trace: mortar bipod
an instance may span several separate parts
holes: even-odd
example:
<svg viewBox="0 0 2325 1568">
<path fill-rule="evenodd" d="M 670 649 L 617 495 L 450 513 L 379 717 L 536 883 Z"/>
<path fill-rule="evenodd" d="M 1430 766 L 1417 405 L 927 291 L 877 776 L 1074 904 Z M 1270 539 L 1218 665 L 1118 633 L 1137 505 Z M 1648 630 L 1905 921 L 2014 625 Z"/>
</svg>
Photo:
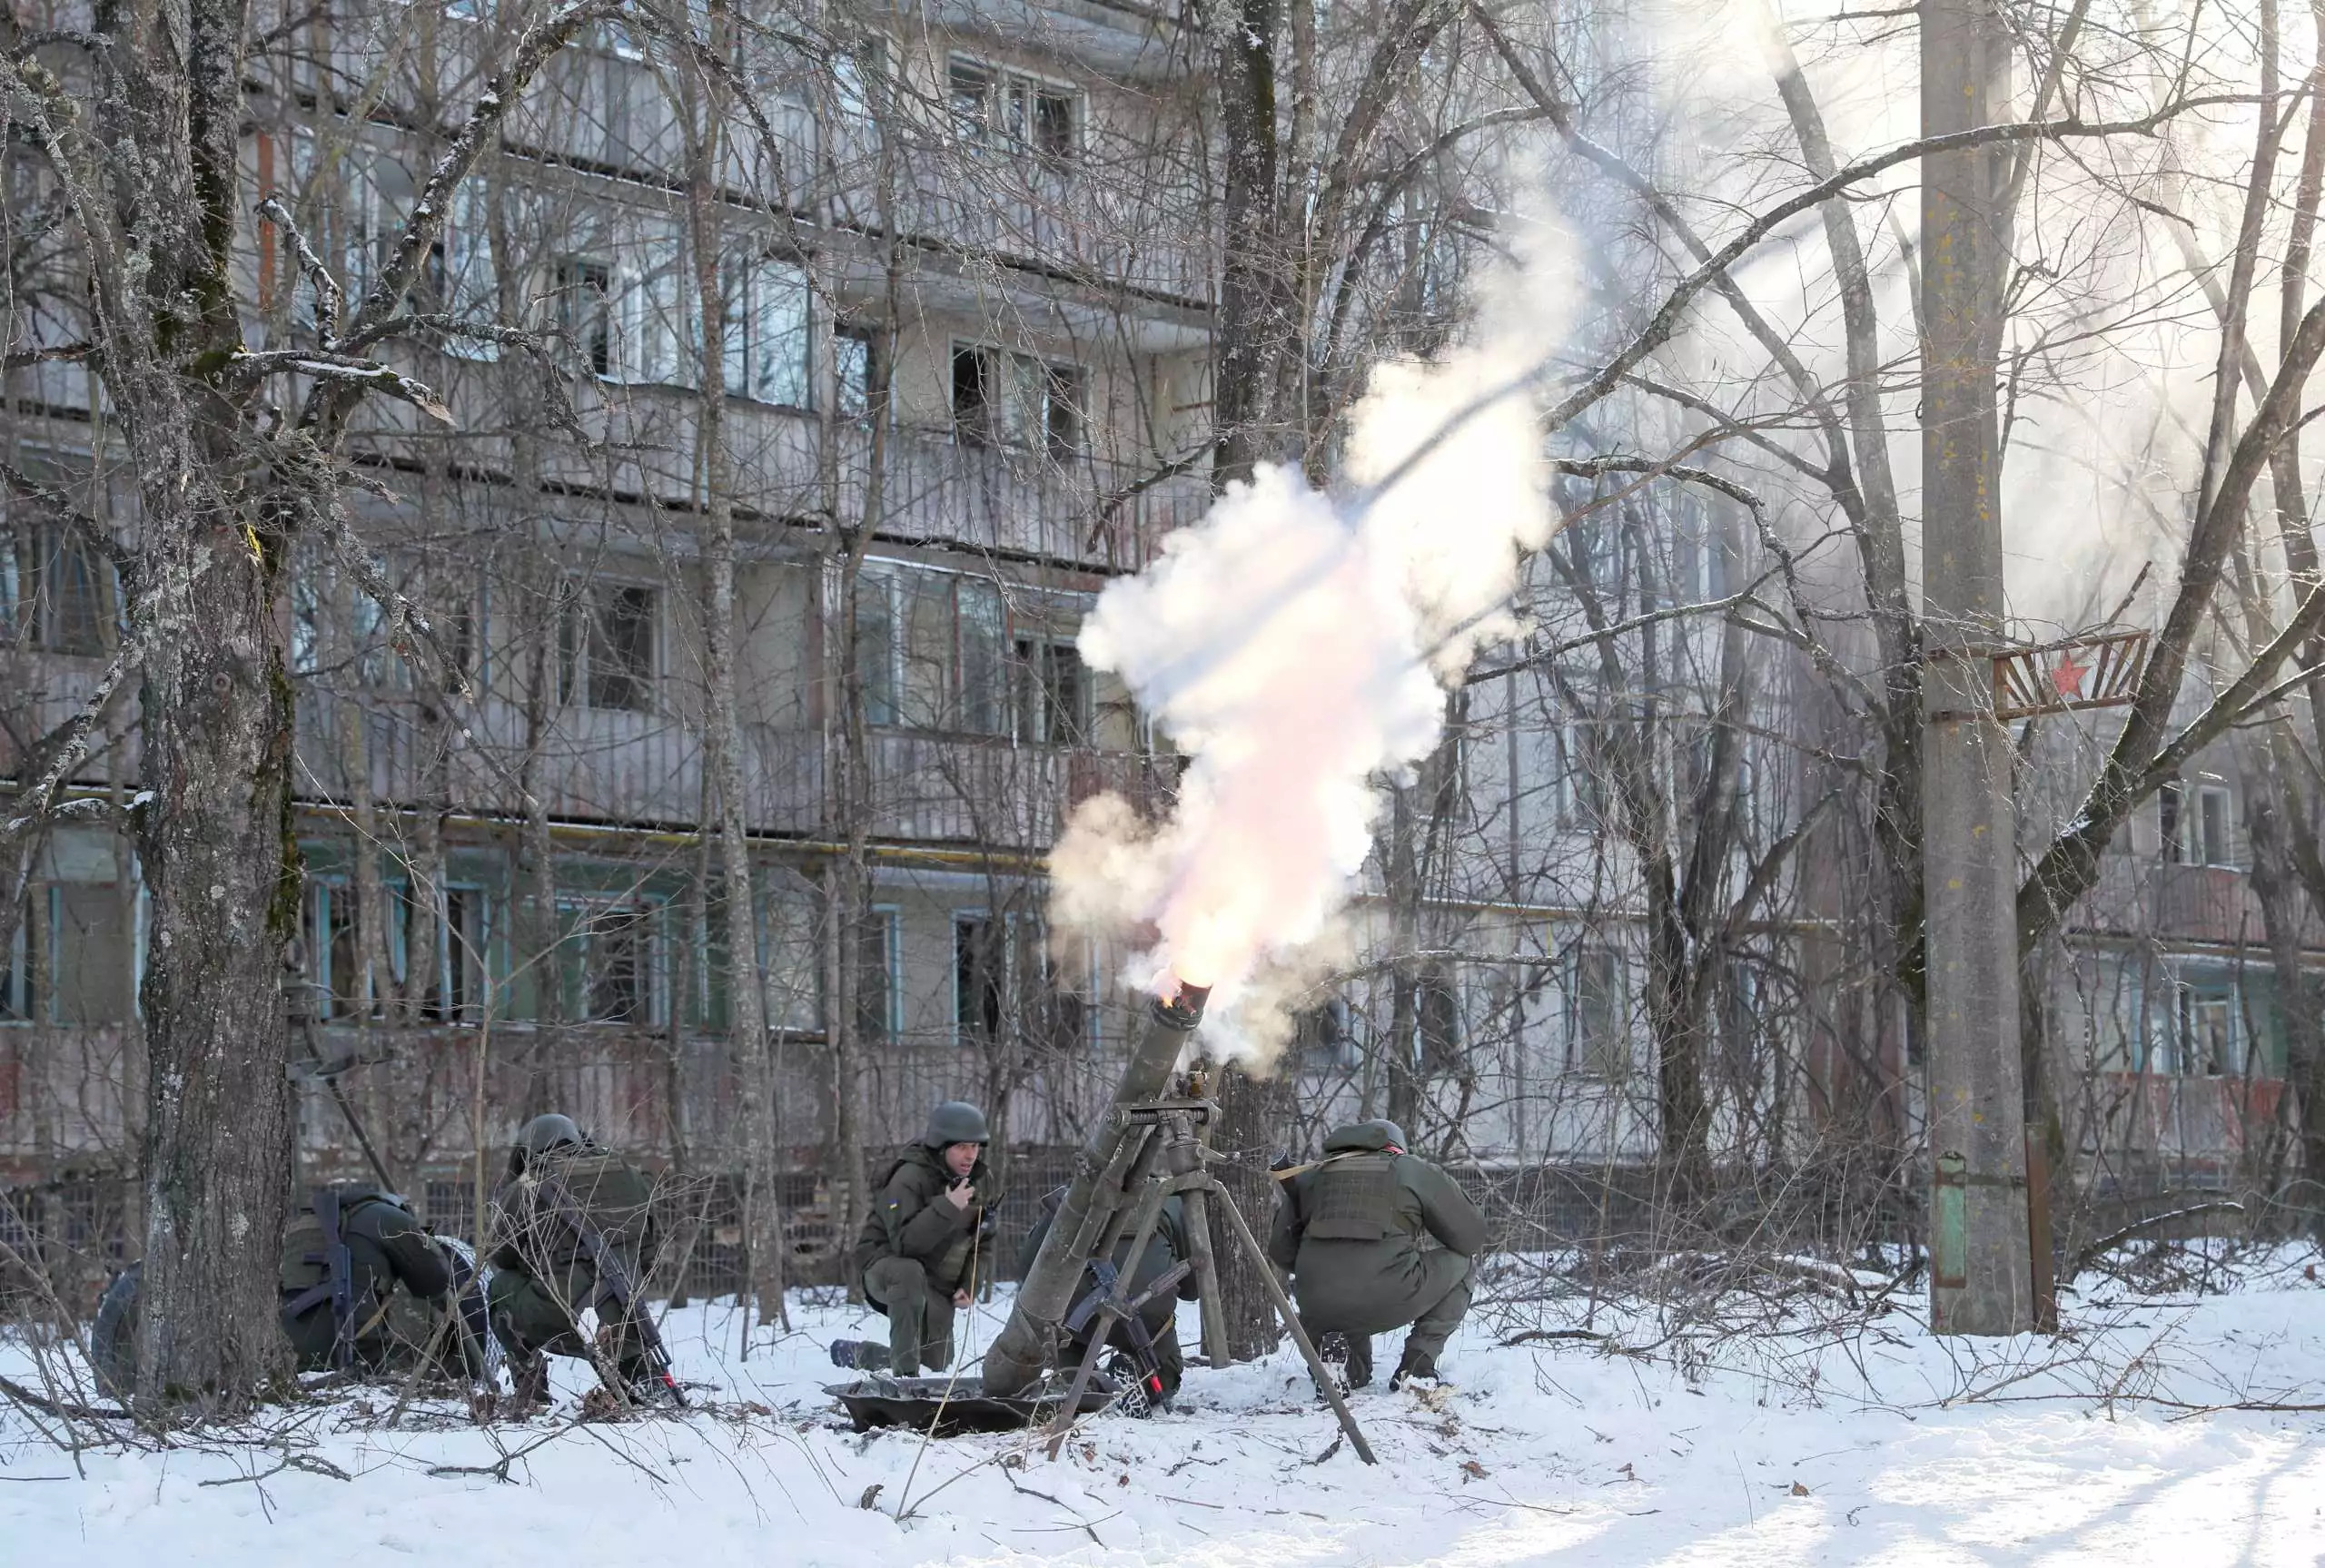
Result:
<svg viewBox="0 0 2325 1568">
<path fill-rule="evenodd" d="M 1100 1297 L 1089 1314 L 1089 1345 L 1051 1427 L 1047 1454 L 1054 1460 L 1075 1421 L 1081 1399 L 1116 1324 L 1132 1316 L 1148 1297 L 1130 1296 L 1132 1276 L 1160 1220 L 1163 1203 L 1172 1195 L 1182 1196 L 1190 1257 L 1203 1313 L 1206 1361 L 1214 1367 L 1228 1364 L 1215 1260 L 1209 1230 L 1209 1205 L 1215 1200 L 1250 1259 L 1276 1311 L 1359 1457 L 1369 1465 L 1378 1461 L 1307 1334 L 1268 1257 L 1229 1193 L 1208 1167 L 1221 1158 L 1200 1143 L 1193 1128 L 1208 1122 L 1217 1108 L 1206 1100 L 1174 1100 L 1124 1106 L 1117 1113 L 1125 1140 L 1106 1170 L 1121 1178 L 1097 1190 L 1078 1242 L 1083 1261 L 1112 1261 L 1127 1236 L 1126 1267 L 1103 1271 Z M 1134 1153 L 1127 1145 L 1144 1129 Z"/>
</svg>

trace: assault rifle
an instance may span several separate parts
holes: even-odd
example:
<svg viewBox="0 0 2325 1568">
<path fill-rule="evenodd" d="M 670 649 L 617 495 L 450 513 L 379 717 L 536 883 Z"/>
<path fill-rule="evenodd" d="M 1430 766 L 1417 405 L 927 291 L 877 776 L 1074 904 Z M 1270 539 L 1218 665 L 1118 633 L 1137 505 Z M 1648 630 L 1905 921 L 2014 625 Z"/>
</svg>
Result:
<svg viewBox="0 0 2325 1568">
<path fill-rule="evenodd" d="M 668 1395 L 681 1408 L 688 1403 L 674 1373 L 673 1365 L 650 1311 L 640 1303 L 636 1287 L 624 1262 L 556 1176 L 541 1178 L 537 1190 L 550 1209 L 575 1234 L 592 1267 L 596 1282 L 581 1301 L 573 1305 L 574 1317 L 607 1299 L 613 1301 L 643 1346 L 648 1362 Z M 600 1377 L 606 1377 L 605 1367 L 599 1366 Z"/>
</svg>

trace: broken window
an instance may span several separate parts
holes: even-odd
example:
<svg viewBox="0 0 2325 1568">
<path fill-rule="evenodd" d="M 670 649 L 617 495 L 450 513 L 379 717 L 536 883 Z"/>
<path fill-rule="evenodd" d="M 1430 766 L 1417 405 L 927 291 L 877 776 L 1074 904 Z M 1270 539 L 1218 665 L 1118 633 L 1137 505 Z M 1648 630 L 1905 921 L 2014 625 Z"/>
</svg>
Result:
<svg viewBox="0 0 2325 1568">
<path fill-rule="evenodd" d="M 1016 690 L 1016 738 L 1028 743 L 1055 745 L 1084 745 L 1090 730 L 1092 681 L 1073 642 L 1054 638 L 1019 638 L 1015 645 Z"/>
<path fill-rule="evenodd" d="M 581 1017 L 591 1022 L 647 1023 L 652 1021 L 653 932 L 651 912 L 638 904 L 618 904 L 589 910 L 577 923 L 576 939 L 580 951 Z"/>
<path fill-rule="evenodd" d="M 891 906 L 874 906 L 858 926 L 856 945 L 855 1026 L 859 1041 L 876 1043 L 892 1040 L 901 1030 L 901 957 L 899 948 L 899 912 Z"/>
<path fill-rule="evenodd" d="M 1048 364 L 1035 357 L 980 344 L 963 344 L 953 350 L 951 380 L 953 413 L 957 439 L 971 445 L 1001 445 L 1043 451 L 1060 459 L 1081 454 L 1086 444 L 1085 372 L 1078 366 Z"/>
<path fill-rule="evenodd" d="M 569 586 L 559 618 L 558 686 L 559 700 L 572 705 L 640 712 L 649 709 L 655 667 L 656 594 L 653 588 L 592 583 Z"/>
</svg>

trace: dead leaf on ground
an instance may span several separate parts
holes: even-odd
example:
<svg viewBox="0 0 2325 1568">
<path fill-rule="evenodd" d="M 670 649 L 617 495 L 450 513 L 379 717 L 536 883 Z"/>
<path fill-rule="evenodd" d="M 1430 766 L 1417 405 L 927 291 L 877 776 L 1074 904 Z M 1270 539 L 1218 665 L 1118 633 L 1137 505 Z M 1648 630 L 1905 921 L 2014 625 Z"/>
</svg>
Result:
<svg viewBox="0 0 2325 1568">
<path fill-rule="evenodd" d="M 1476 1479 L 1485 1479 L 1490 1473 L 1479 1463 L 1474 1459 L 1464 1460 L 1459 1468 L 1467 1476 Z"/>
<path fill-rule="evenodd" d="M 1804 1484 L 1796 1480 L 1791 1485 L 1789 1494 L 1799 1497 L 1806 1497 L 1812 1494 L 1810 1489 Z"/>
</svg>

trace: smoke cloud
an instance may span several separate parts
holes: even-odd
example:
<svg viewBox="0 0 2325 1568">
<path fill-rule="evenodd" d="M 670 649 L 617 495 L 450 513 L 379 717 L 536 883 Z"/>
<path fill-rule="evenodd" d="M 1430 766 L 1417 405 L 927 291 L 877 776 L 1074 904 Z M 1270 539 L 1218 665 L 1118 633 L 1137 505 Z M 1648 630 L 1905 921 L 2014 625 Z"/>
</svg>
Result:
<svg viewBox="0 0 2325 1568">
<path fill-rule="evenodd" d="M 1365 863 L 1381 802 L 1375 778 L 1404 773 L 1432 752 L 1442 732 L 1446 689 L 1483 646 L 1516 630 L 1507 610 L 1525 552 L 1541 547 L 1553 529 L 1541 437 L 1530 399 L 1507 398 L 1467 422 L 1368 505 L 1311 489 L 1298 471 L 1271 465 L 1224 493 L 1201 524 L 1172 536 L 1147 570 L 1108 587 L 1080 634 L 1083 660 L 1119 676 L 1190 761 L 1170 818 L 1152 823 L 1112 794 L 1083 803 L 1052 854 L 1052 920 L 1057 929 L 1151 940 L 1125 978 L 1150 988 L 1172 976 L 1213 986 L 1212 1038 L 1262 1063 L 1282 1037 L 1286 994 L 1344 940 L 1334 928 Z M 1344 478 L 1359 491 L 1388 476 L 1487 390 L 1503 386 L 1549 350 L 1567 289 L 1563 252 L 1492 287 L 1469 342 L 1430 362 L 1395 361 L 1377 368 L 1350 421 Z"/>
</svg>

